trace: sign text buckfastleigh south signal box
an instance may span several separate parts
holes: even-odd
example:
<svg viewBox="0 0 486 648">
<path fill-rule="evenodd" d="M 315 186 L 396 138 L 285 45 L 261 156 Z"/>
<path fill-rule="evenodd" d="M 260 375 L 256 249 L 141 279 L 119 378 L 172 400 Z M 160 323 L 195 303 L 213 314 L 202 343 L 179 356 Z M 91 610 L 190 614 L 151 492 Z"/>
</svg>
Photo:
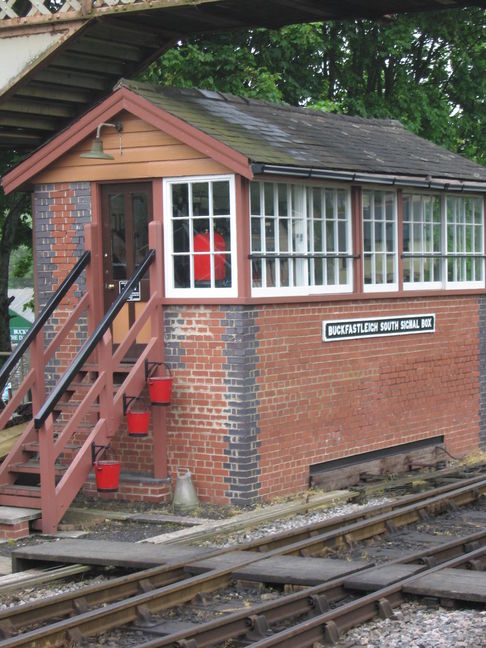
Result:
<svg viewBox="0 0 486 648">
<path fill-rule="evenodd" d="M 435 332 L 435 314 L 416 314 L 387 317 L 368 318 L 360 319 L 336 320 L 323 321 L 323 338 L 324 342 L 371 337 L 420 333 L 431 333 Z"/>
</svg>

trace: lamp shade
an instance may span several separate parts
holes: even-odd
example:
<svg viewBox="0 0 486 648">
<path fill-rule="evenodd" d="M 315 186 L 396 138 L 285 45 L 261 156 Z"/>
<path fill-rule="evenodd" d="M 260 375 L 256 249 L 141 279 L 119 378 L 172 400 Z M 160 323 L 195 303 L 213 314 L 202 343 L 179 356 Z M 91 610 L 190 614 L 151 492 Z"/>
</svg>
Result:
<svg viewBox="0 0 486 648">
<path fill-rule="evenodd" d="M 114 158 L 112 155 L 108 154 L 103 151 L 103 143 L 101 138 L 97 137 L 93 139 L 91 149 L 91 151 L 80 154 L 80 157 L 84 158 L 97 159 L 106 159 L 113 160 Z"/>
</svg>

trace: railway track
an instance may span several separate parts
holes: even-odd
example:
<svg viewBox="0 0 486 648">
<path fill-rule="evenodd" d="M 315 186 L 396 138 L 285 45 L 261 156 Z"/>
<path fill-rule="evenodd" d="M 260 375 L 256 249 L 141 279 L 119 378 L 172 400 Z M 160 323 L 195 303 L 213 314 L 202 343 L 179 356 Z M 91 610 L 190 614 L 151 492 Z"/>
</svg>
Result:
<svg viewBox="0 0 486 648">
<path fill-rule="evenodd" d="M 306 557 L 324 556 L 335 549 L 385 534 L 392 530 L 423 520 L 428 516 L 476 502 L 486 495 L 486 478 L 481 475 L 463 481 L 459 484 L 444 486 L 429 492 L 405 497 L 379 507 L 250 542 L 240 546 L 236 552 L 233 547 L 206 552 L 200 558 L 150 569 L 113 579 L 105 583 L 9 609 L 0 613 L 1 646 L 62 646 L 131 623 L 148 630 L 153 629 L 153 616 L 185 604 L 197 597 L 229 587 L 242 570 L 272 559 L 295 556 Z M 231 619 L 231 613 L 220 620 L 198 625 L 206 636 L 185 631 L 180 637 L 176 634 L 149 642 L 147 646 L 183 646 L 188 648 L 217 645 L 217 641 L 238 640 L 242 635 L 247 646 L 249 636 L 256 646 L 306 646 L 305 632 L 314 637 L 313 642 L 331 642 L 352 624 L 377 612 L 384 614 L 400 602 L 409 579 L 460 565 L 483 565 L 486 541 L 486 530 L 431 549 L 420 551 L 390 563 L 404 565 L 418 564 L 417 573 L 399 578 L 394 585 L 388 584 L 377 599 L 368 594 L 349 605 L 357 605 L 360 612 L 351 612 L 349 617 L 330 617 L 329 603 L 348 598 L 350 571 L 344 576 L 284 597 L 273 604 L 269 603 L 244 610 L 238 618 Z M 211 566 L 198 575 L 191 575 L 191 565 L 202 558 L 206 561 L 223 560 L 223 567 Z M 279 624 L 291 617 L 298 618 L 294 629 L 281 629 Z M 299 619 L 303 615 L 313 617 L 305 621 L 301 635 Z M 261 643 L 273 640 L 284 631 L 280 641 L 289 643 Z M 355 569 L 363 573 L 372 568 L 369 564 Z M 217 622 L 224 630 L 212 627 Z M 274 636 L 265 637 L 270 630 Z"/>
</svg>

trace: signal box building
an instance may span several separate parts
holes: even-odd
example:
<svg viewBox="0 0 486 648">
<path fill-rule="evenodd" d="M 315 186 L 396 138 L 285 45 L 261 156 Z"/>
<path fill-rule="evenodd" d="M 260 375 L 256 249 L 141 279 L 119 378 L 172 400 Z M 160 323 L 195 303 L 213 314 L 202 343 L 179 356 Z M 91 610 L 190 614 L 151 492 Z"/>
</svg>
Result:
<svg viewBox="0 0 486 648">
<path fill-rule="evenodd" d="M 209 91 L 165 89 L 122 80 L 110 96 L 2 178 L 5 191 L 32 191 L 37 309 L 40 313 L 78 262 L 81 266 L 31 347 L 34 421 L 2 466 L 0 503 L 42 509 L 42 529 L 54 529 L 79 489 L 95 493 L 94 471 L 97 458 L 111 454 L 121 465 L 117 492 L 105 496 L 163 502 L 180 471 L 189 470 L 200 500 L 243 506 L 304 490 L 321 470 L 387 455 L 418 453 L 437 446 L 457 457 L 486 444 L 485 395 L 485 222 L 486 169 L 419 137 L 392 120 L 363 119 L 245 99 Z M 167 407 L 149 404 L 146 381 L 171 374 L 172 398 Z M 126 414 L 137 406 L 151 411 L 151 423 L 146 436 L 129 433 Z M 142 263 L 146 272 L 126 287 Z"/>
</svg>

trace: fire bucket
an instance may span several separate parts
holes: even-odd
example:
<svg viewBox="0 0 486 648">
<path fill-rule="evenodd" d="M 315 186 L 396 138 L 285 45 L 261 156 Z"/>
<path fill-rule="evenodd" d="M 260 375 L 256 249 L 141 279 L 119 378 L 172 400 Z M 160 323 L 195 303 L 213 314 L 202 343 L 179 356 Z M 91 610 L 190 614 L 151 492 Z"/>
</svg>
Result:
<svg viewBox="0 0 486 648">
<path fill-rule="evenodd" d="M 98 461 L 94 464 L 95 468 L 95 474 L 96 478 L 97 490 L 101 492 L 114 492 L 118 490 L 120 469 L 120 462 L 116 461 L 104 460 L 102 461 Z"/>
<path fill-rule="evenodd" d="M 126 416 L 128 431 L 128 435 L 136 437 L 142 437 L 147 436 L 148 432 L 149 425 L 150 419 L 150 411 L 127 411 Z"/>
<path fill-rule="evenodd" d="M 151 404 L 157 406 L 157 405 L 164 406 L 170 405 L 172 389 L 172 378 L 169 366 L 165 363 L 163 363 L 169 375 L 161 377 L 148 377 L 147 380 L 148 387 Z"/>
</svg>

